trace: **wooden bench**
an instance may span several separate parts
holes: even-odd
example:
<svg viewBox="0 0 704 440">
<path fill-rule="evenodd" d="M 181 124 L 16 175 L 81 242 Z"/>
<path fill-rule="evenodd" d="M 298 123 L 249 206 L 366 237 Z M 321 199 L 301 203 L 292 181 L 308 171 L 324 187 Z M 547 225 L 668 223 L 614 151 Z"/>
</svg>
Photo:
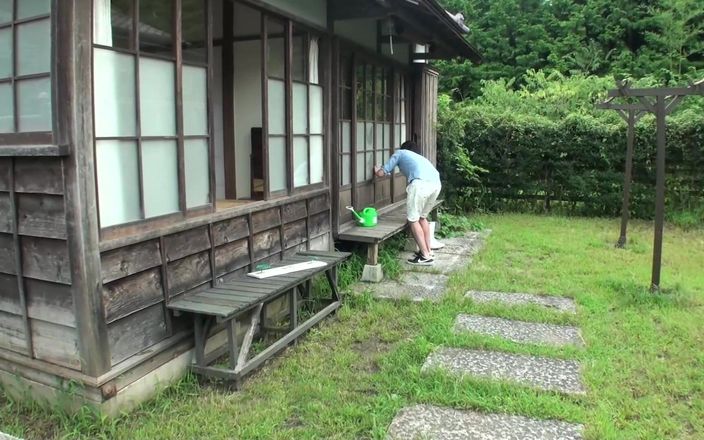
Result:
<svg viewBox="0 0 704 440">
<path fill-rule="evenodd" d="M 244 274 L 228 282 L 206 290 L 180 296 L 170 301 L 167 307 L 177 313 L 187 312 L 193 315 L 194 323 L 195 353 L 195 363 L 191 367 L 192 371 L 199 374 L 233 381 L 238 389 L 241 378 L 292 342 L 318 322 L 338 309 L 341 304 L 336 282 L 335 270 L 339 264 L 349 258 L 350 254 L 341 252 L 306 251 L 287 258 L 270 266 L 274 268 L 313 260 L 323 262 L 325 266 L 262 279 L 253 278 Z M 262 317 L 266 304 L 288 294 L 289 298 L 290 321 L 289 332 L 250 360 L 249 355 L 253 337 Z M 303 323 L 298 323 L 298 297 L 297 290 L 301 290 L 301 285 L 324 272 L 332 293 L 331 297 L 325 307 Z M 211 328 L 215 323 L 224 324 L 227 335 L 227 345 L 206 356 L 205 348 Z M 237 325 L 240 318 L 249 311 L 249 326 L 238 349 Z M 210 365 L 215 359 L 229 353 L 228 368 L 222 368 Z"/>
<path fill-rule="evenodd" d="M 367 245 L 367 260 L 362 277 L 362 281 L 371 282 L 380 282 L 383 278 L 383 272 L 379 264 L 378 259 L 379 244 L 393 236 L 405 230 L 407 226 L 406 204 L 404 202 L 397 205 L 393 206 L 385 210 L 380 210 L 378 222 L 377 226 L 372 228 L 361 227 L 351 222 L 342 226 L 338 235 L 338 240 L 353 242 L 362 243 Z M 443 200 L 437 200 L 431 212 L 431 219 L 437 222 L 437 211 Z"/>
</svg>

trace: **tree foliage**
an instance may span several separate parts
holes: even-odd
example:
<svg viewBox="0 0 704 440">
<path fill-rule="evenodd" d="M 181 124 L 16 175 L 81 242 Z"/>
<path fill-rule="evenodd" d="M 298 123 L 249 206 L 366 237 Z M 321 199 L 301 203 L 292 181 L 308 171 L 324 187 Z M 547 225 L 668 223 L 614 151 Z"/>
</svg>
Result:
<svg viewBox="0 0 704 440">
<path fill-rule="evenodd" d="M 441 0 L 450 11 L 462 11 L 471 30 L 468 38 L 478 47 L 484 58 L 483 65 L 474 66 L 469 63 L 442 62 L 437 64 L 442 74 L 442 89 L 453 92 L 455 98 L 477 97 L 483 80 L 512 79 L 515 86 L 520 86 L 525 73 L 530 69 L 556 71 L 564 75 L 594 75 L 627 78 L 654 77 L 661 83 L 681 81 L 704 73 L 704 0 Z"/>
</svg>

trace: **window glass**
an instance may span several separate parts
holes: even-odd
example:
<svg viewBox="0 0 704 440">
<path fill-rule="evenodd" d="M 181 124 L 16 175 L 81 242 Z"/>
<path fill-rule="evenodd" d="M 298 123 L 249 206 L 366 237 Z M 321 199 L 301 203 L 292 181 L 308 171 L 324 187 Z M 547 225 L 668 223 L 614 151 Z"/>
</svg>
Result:
<svg viewBox="0 0 704 440">
<path fill-rule="evenodd" d="M 51 88 L 51 82 L 49 77 L 43 78 L 17 81 L 15 85 L 17 92 L 17 101 L 18 131 L 23 132 L 52 131 Z"/>
<path fill-rule="evenodd" d="M 281 135 L 285 134 L 286 129 L 285 124 L 285 103 L 286 99 L 285 92 L 285 83 L 280 80 L 268 79 L 268 128 L 269 134 Z"/>
<path fill-rule="evenodd" d="M 139 80 L 140 88 L 140 106 L 141 132 L 142 136 L 176 136 L 175 66 L 173 62 L 140 57 L 140 76 Z"/>
<path fill-rule="evenodd" d="M 100 211 L 100 222 L 102 227 L 108 227 L 141 219 L 140 209 L 139 172 L 137 143 L 133 141 L 101 140 L 96 143 L 96 161 L 98 188 L 98 196 Z"/>
<path fill-rule="evenodd" d="M 324 149 L 323 136 L 310 136 L 310 184 L 322 183 L 324 179 Z"/>
<path fill-rule="evenodd" d="M 310 134 L 323 134 L 323 87 L 311 85 L 310 88 Z"/>
<path fill-rule="evenodd" d="M 184 135 L 208 135 L 208 130 L 207 86 L 207 69 L 201 67 L 183 66 L 183 103 Z"/>
<path fill-rule="evenodd" d="M 308 86 L 304 84 L 294 83 L 293 86 L 293 134 L 304 134 L 308 132 Z"/>
<path fill-rule="evenodd" d="M 12 92 L 12 87 L 9 83 L 0 84 L 0 133 L 10 133 L 14 131 L 14 110 Z"/>
<path fill-rule="evenodd" d="M 13 17 L 13 0 L 0 0 L 0 24 L 3 24 L 12 21 Z"/>
<path fill-rule="evenodd" d="M 133 7 L 133 0 L 101 0 L 94 2 L 94 9 L 93 32 L 94 43 L 106 46 L 127 49 L 133 49 L 133 18 L 134 14 Z"/>
<path fill-rule="evenodd" d="M 177 147 L 176 141 L 168 140 L 149 140 L 142 142 L 141 150 L 143 191 L 145 218 L 150 218 L 173 213 L 179 211 L 179 193 Z"/>
<path fill-rule="evenodd" d="M 349 153 L 351 150 L 351 123 L 344 120 L 341 124 L 341 133 L 342 139 L 341 144 L 342 148 L 342 152 Z"/>
<path fill-rule="evenodd" d="M 210 174 L 209 169 L 209 147 L 207 139 L 186 139 L 184 142 L 184 161 L 185 173 L 186 195 L 186 204 L 188 209 L 205 205 L 209 202 L 210 185 L 209 178 Z"/>
<path fill-rule="evenodd" d="M 51 52 L 50 25 L 50 20 L 41 20 L 39 21 L 17 25 L 16 29 L 17 43 L 17 76 L 41 73 L 50 72 Z"/>
<path fill-rule="evenodd" d="M 341 185 L 349 185 L 351 182 L 350 176 L 351 172 L 351 155 L 343 155 L 342 158 L 342 162 Z"/>
<path fill-rule="evenodd" d="M 285 138 L 281 137 L 269 137 L 269 167 L 270 189 L 271 192 L 285 190 L 287 187 L 286 152 Z"/>
<path fill-rule="evenodd" d="M 134 56 L 103 49 L 96 49 L 94 51 L 94 81 L 95 127 L 96 137 L 136 136 L 136 104 Z"/>
<path fill-rule="evenodd" d="M 357 153 L 356 164 L 356 182 L 365 182 L 365 153 Z"/>
<path fill-rule="evenodd" d="M 305 137 L 297 137 L 294 138 L 293 142 L 294 182 L 294 186 L 297 187 L 304 186 L 310 183 L 308 173 L 309 175 L 308 139 Z"/>
<path fill-rule="evenodd" d="M 173 33 L 174 18 L 173 1 L 155 0 L 139 0 L 139 10 L 140 21 L 139 26 L 139 43 L 140 51 L 144 53 L 149 53 L 158 55 L 172 57 L 174 53 Z"/>
<path fill-rule="evenodd" d="M 6 78 L 13 75 L 12 69 L 13 55 L 12 32 L 11 28 L 6 28 L 4 29 L 0 29 L 0 78 Z"/>
<path fill-rule="evenodd" d="M 271 35 L 268 39 L 268 76 L 271 78 L 278 78 L 283 79 L 285 75 L 284 44 L 284 39 L 280 37 L 276 37 L 272 38 Z"/>
<path fill-rule="evenodd" d="M 374 123 L 370 122 L 368 122 L 365 126 L 365 149 L 368 150 L 373 150 L 374 148 L 374 143 L 375 139 L 374 134 Z"/>
<path fill-rule="evenodd" d="M 364 151 L 365 149 L 365 123 L 363 122 L 358 122 L 356 128 L 356 146 L 358 151 Z"/>
<path fill-rule="evenodd" d="M 182 53 L 184 62 L 203 63 L 207 62 L 206 23 L 204 0 L 182 0 L 182 33 L 183 37 L 182 48 Z"/>
<path fill-rule="evenodd" d="M 51 5 L 51 0 L 18 0 L 17 3 L 17 20 L 21 19 L 39 16 L 49 14 Z"/>
<path fill-rule="evenodd" d="M 374 153 L 372 152 L 367 152 L 366 155 L 365 170 L 364 168 L 366 180 L 367 179 L 368 180 L 372 178 L 374 163 Z"/>
<path fill-rule="evenodd" d="M 292 43 L 292 79 L 296 81 L 307 82 L 306 75 L 306 47 L 307 35 L 303 33 L 298 33 L 294 27 L 294 33 Z"/>
</svg>

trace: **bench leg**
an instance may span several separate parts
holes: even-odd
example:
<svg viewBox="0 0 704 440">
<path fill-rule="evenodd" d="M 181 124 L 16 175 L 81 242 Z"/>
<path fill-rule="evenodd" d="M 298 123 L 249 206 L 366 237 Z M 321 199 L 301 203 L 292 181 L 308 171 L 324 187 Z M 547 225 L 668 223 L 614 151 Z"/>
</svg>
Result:
<svg viewBox="0 0 704 440">
<path fill-rule="evenodd" d="M 207 342 L 209 331 L 212 325 L 212 318 L 196 314 L 194 317 L 194 345 L 196 365 L 201 366 L 206 366 L 207 364 L 205 356 L 205 347 Z"/>
<path fill-rule="evenodd" d="M 383 271 L 381 266 L 378 261 L 378 257 L 379 243 L 368 244 L 368 256 L 367 263 L 364 267 L 362 277 L 362 281 L 366 282 L 370 282 L 377 283 L 383 280 Z"/>
<path fill-rule="evenodd" d="M 263 307 L 263 303 L 260 303 L 257 308 L 255 308 L 251 315 L 250 326 L 245 335 L 243 339 L 242 345 L 240 349 L 236 367 L 235 370 L 239 370 L 246 364 L 254 334 L 254 333 L 259 322 L 261 311 Z"/>
</svg>

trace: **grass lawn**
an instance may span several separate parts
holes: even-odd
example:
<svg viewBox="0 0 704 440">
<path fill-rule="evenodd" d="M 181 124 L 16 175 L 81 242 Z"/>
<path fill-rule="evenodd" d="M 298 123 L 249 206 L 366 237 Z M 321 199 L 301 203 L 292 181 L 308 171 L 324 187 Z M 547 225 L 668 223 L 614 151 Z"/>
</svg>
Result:
<svg viewBox="0 0 704 440">
<path fill-rule="evenodd" d="M 588 439 L 704 439 L 704 231 L 667 229 L 665 237 L 663 281 L 664 293 L 654 297 L 646 290 L 650 279 L 652 231 L 650 224 L 634 222 L 627 250 L 613 249 L 618 233 L 618 221 L 517 215 L 483 216 L 479 219 L 493 231 L 484 250 L 470 267 L 451 276 L 447 297 L 439 304 L 392 303 L 374 300 L 365 295 L 348 299 L 336 320 L 331 320 L 311 332 L 305 340 L 247 380 L 240 394 L 188 377 L 136 411 L 115 420 L 98 419 L 87 413 L 71 417 L 34 407 L 23 407 L 0 397 L 0 430 L 29 438 L 190 439 L 336 439 L 383 438 L 396 411 L 409 404 L 424 403 L 585 423 Z M 588 395 L 572 398 L 506 384 L 470 380 L 458 381 L 437 373 L 421 376 L 420 369 L 427 355 L 439 345 L 497 350 L 581 359 Z M 452 334 L 451 328 L 457 313 L 475 313 L 519 319 L 580 325 L 587 349 L 524 346 L 492 338 Z M 544 293 L 574 297 L 580 306 L 578 316 L 564 316 L 530 307 L 515 309 L 475 304 L 462 297 L 467 289 L 477 289 Z"/>
</svg>

